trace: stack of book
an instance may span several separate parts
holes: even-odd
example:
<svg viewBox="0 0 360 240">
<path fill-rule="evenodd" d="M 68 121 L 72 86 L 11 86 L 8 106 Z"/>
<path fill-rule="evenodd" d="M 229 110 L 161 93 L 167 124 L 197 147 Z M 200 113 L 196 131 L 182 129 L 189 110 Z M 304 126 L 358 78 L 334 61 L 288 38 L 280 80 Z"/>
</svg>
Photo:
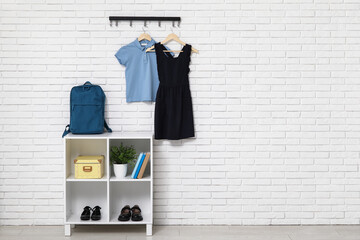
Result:
<svg viewBox="0 0 360 240">
<path fill-rule="evenodd" d="M 140 153 L 137 161 L 134 168 L 132 173 L 131 178 L 136 179 L 140 179 L 142 178 L 148 162 L 149 162 L 150 154 L 149 152 L 143 152 L 141 153 Z"/>
</svg>

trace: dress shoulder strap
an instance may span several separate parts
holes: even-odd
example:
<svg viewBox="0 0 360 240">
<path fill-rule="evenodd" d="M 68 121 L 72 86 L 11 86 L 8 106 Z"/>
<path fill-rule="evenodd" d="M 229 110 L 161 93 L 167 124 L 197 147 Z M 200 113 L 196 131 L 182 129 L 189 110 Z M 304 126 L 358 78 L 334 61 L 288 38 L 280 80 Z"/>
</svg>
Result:
<svg viewBox="0 0 360 240">
<path fill-rule="evenodd" d="M 155 52 L 158 53 L 160 45 L 159 47 L 159 43 L 156 43 L 154 44 Z"/>
<path fill-rule="evenodd" d="M 184 49 L 184 52 L 186 56 L 186 57 L 190 63 L 191 50 L 192 48 L 191 44 L 190 46 L 188 43 Z"/>
</svg>

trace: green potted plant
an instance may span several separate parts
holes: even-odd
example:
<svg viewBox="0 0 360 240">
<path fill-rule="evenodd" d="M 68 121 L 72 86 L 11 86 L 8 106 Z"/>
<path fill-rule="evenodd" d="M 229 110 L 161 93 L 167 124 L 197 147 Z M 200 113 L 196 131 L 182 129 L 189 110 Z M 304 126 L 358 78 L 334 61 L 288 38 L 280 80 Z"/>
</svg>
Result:
<svg viewBox="0 0 360 240">
<path fill-rule="evenodd" d="M 125 178 L 127 171 L 128 164 L 134 164 L 133 160 L 135 159 L 136 155 L 136 151 L 134 147 L 135 146 L 124 146 L 121 142 L 120 146 L 112 146 L 110 150 L 110 160 L 113 165 L 114 173 L 116 178 Z"/>
</svg>

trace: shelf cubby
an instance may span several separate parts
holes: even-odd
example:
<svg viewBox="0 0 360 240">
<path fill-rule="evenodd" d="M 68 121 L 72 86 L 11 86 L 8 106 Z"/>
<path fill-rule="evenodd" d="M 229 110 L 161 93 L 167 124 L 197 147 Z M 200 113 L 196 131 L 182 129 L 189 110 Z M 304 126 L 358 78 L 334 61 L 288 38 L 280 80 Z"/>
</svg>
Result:
<svg viewBox="0 0 360 240">
<path fill-rule="evenodd" d="M 67 181 L 94 181 L 99 180 L 105 181 L 108 177 L 108 164 L 105 164 L 108 162 L 107 151 L 107 139 L 92 139 L 80 138 L 78 139 L 66 138 L 65 149 L 65 160 L 66 166 L 65 170 L 66 176 Z M 74 179 L 74 160 L 80 155 L 102 155 L 105 157 L 104 168 L 104 175 L 102 179 Z"/>
<path fill-rule="evenodd" d="M 64 215 L 65 235 L 70 237 L 72 226 L 83 224 L 92 225 L 122 225 L 141 224 L 146 225 L 146 235 L 152 235 L 153 213 L 153 178 L 152 174 L 153 164 L 153 138 L 152 134 L 123 134 L 105 133 L 97 135 L 79 135 L 69 134 L 65 137 L 64 146 L 64 160 L 65 164 L 64 171 L 64 206 Z M 126 177 L 122 179 L 118 179 L 114 175 L 110 161 L 109 156 L 111 146 L 119 146 L 121 143 L 126 146 L 133 145 L 138 155 L 141 152 L 150 152 L 150 159 L 142 179 L 131 179 L 132 168 L 128 168 L 128 172 Z M 104 176 L 100 179 L 76 179 L 74 176 L 74 159 L 80 155 L 102 155 L 105 157 L 104 168 Z M 125 222 L 121 222 L 117 220 L 121 210 L 126 204 L 131 206 L 138 204 L 142 211 L 143 221 L 135 222 L 131 221 Z M 102 218 L 98 221 L 81 221 L 80 216 L 85 206 L 95 207 L 96 205 L 100 206 Z"/>
<path fill-rule="evenodd" d="M 107 194 L 107 186 L 106 182 L 91 182 L 90 184 L 86 182 L 66 182 L 66 221 L 70 224 L 94 224 L 108 221 L 108 217 L 107 213 L 109 208 L 108 209 Z M 89 206 L 92 208 L 96 206 L 100 206 L 101 208 L 102 217 L 100 221 L 82 220 L 80 218 L 81 214 L 85 206 Z"/>
<path fill-rule="evenodd" d="M 151 216 L 150 211 L 151 213 L 152 206 L 150 206 L 151 201 L 150 200 L 151 196 L 150 191 L 150 182 L 131 182 L 110 182 L 110 222 L 118 222 L 118 217 L 120 213 L 122 208 L 126 205 L 132 206 L 136 205 L 140 206 L 142 213 L 143 219 L 142 223 L 146 223 L 147 224 L 151 223 Z M 140 222 L 127 221 L 129 222 L 123 222 L 126 224 L 139 224 Z"/>
<path fill-rule="evenodd" d="M 151 139 L 132 139 L 134 138 L 126 139 L 127 138 L 121 139 L 114 139 L 114 138 L 109 140 L 109 149 L 113 146 L 120 146 L 121 143 L 125 146 L 134 146 L 137 155 L 138 155 L 142 152 L 150 152 L 151 150 L 150 143 Z M 143 177 L 144 178 L 150 179 L 150 172 L 151 172 L 150 168 L 150 164 L 148 164 Z M 126 179 L 131 180 L 131 175 L 134 167 L 128 167 Z M 114 173 L 113 168 L 110 172 L 110 177 L 111 181 L 117 181 L 114 175 Z M 132 179 L 136 181 L 138 179 Z"/>
</svg>

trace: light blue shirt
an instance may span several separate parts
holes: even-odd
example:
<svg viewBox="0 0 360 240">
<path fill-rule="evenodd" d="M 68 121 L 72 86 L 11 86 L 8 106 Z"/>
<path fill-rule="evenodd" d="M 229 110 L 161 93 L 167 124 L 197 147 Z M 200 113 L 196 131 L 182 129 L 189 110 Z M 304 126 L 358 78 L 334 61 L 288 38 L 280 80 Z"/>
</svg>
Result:
<svg viewBox="0 0 360 240">
<path fill-rule="evenodd" d="M 140 42 L 136 39 L 136 40 L 125 46 L 121 47 L 115 55 L 119 62 L 126 67 L 125 73 L 126 83 L 126 102 L 151 101 L 155 101 L 156 97 L 157 90 L 159 85 L 159 80 L 158 76 L 156 55 L 155 52 L 146 52 L 146 49 L 150 47 L 156 43 L 152 38 L 151 41 L 143 40 Z"/>
</svg>

